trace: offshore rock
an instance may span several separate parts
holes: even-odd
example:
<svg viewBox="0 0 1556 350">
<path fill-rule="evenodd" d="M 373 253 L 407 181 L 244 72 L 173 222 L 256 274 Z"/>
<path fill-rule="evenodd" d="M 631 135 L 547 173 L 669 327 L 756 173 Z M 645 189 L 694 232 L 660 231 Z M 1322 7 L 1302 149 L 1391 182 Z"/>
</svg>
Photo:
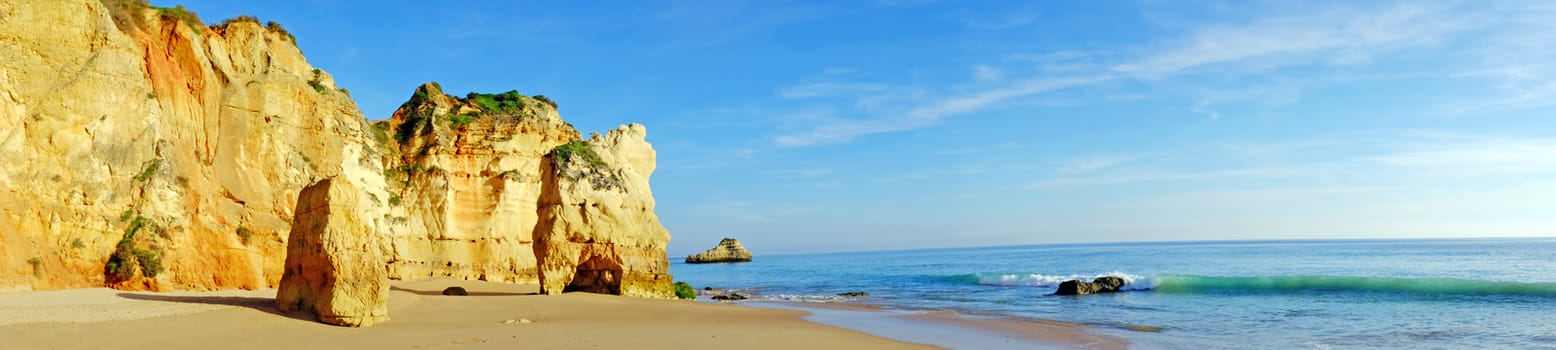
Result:
<svg viewBox="0 0 1556 350">
<path fill-rule="evenodd" d="M 1097 277 L 1091 282 L 1085 282 L 1078 280 L 1062 281 L 1054 295 L 1084 295 L 1089 294 L 1117 292 L 1125 284 L 1124 280 L 1118 277 L 1111 276 Z"/>
<path fill-rule="evenodd" d="M 557 294 L 567 291 L 581 291 L 655 298 L 675 298 L 665 250 L 670 236 L 653 211 L 655 203 L 649 188 L 649 177 L 655 169 L 655 152 L 645 140 L 646 130 L 642 125 L 632 124 L 619 127 L 602 137 L 597 134 L 586 141 L 577 141 L 559 146 L 549 154 L 543 172 L 539 222 L 535 228 L 534 254 L 538 260 L 542 293 Z"/>
<path fill-rule="evenodd" d="M 717 263 L 740 262 L 748 262 L 752 260 L 752 254 L 744 248 L 736 239 L 730 238 L 724 238 L 717 246 L 713 248 L 698 254 L 688 256 L 685 261 L 687 263 Z"/>
<path fill-rule="evenodd" d="M 300 195 L 289 239 L 285 269 L 275 301 L 276 307 L 281 311 L 309 310 L 316 314 L 321 322 L 342 326 L 363 327 L 387 321 L 388 276 L 384 268 L 383 247 L 372 223 L 360 208 L 372 206 L 371 202 L 361 200 L 359 193 L 349 182 L 338 179 L 324 179 L 304 189 Z"/>
</svg>

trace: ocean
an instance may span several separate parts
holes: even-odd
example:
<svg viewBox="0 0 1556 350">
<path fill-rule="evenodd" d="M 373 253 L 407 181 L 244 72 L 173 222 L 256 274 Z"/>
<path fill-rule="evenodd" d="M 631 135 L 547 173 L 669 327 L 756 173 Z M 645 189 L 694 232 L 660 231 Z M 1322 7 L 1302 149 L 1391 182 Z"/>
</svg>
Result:
<svg viewBox="0 0 1556 350">
<path fill-rule="evenodd" d="M 1556 348 L 1556 238 L 1513 239 L 1226 241 L 1044 245 L 764 256 L 758 247 L 747 247 L 758 253 L 753 262 L 737 264 L 672 264 L 671 274 L 695 286 L 733 289 L 757 295 L 757 300 L 797 302 L 840 302 L 868 304 L 903 313 L 947 310 L 974 316 L 1058 320 L 1086 325 L 1094 332 L 1126 338 L 1133 348 L 1196 349 L 1300 348 L 1323 349 L 1417 349 Z M 1090 280 L 1099 276 L 1120 276 L 1128 281 L 1124 292 L 1081 296 L 1054 296 L 1058 283 L 1072 279 Z M 868 297 L 844 298 L 837 293 L 867 291 Z"/>
</svg>

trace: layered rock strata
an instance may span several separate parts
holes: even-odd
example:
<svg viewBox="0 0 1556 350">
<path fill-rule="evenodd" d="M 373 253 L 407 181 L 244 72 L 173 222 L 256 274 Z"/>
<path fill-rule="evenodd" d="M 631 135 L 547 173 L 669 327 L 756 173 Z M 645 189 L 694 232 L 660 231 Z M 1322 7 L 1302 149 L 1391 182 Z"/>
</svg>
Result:
<svg viewBox="0 0 1556 350">
<path fill-rule="evenodd" d="M 211 27 L 181 8 L 151 8 L 139 0 L 20 0 L 0 2 L 0 165 L 0 275 L 0 291 L 107 286 L 128 290 L 277 288 L 285 272 L 288 244 L 303 187 L 322 179 L 348 184 L 359 192 L 359 219 L 388 246 L 381 258 L 390 278 L 440 276 L 510 282 L 547 282 L 549 292 L 576 289 L 644 296 L 669 296 L 671 290 L 663 248 L 669 236 L 655 216 L 647 178 L 653 171 L 654 153 L 641 126 L 633 125 L 587 140 L 556 114 L 556 105 L 548 99 L 516 94 L 448 96 L 435 84 L 424 85 L 390 120 L 369 125 L 344 89 L 336 88 L 330 75 L 309 65 L 281 25 L 240 17 Z M 557 165 L 556 159 L 572 160 L 579 145 L 593 153 L 585 169 Z"/>
<path fill-rule="evenodd" d="M 533 245 L 543 184 L 542 169 L 546 154 L 556 147 L 581 137 L 578 131 L 560 118 L 554 107 L 537 99 L 512 93 L 504 103 L 488 103 L 484 108 L 477 102 L 489 98 L 495 101 L 499 94 L 461 98 L 446 95 L 437 83 L 428 83 L 419 87 L 391 119 L 375 124 L 389 154 L 385 176 L 393 190 L 390 213 L 393 224 L 394 259 L 390 263 L 391 276 L 398 278 L 440 276 L 506 282 L 537 283 L 538 277 Z"/>
<path fill-rule="evenodd" d="M 655 169 L 655 152 L 645 140 L 646 130 L 642 125 L 632 124 L 611 131 L 603 137 L 595 133 L 588 141 L 577 141 L 557 147 L 543 164 L 543 192 L 540 198 L 540 218 L 535 230 L 535 254 L 538 259 L 542 291 L 548 295 L 573 290 L 658 298 L 674 298 L 674 292 L 665 251 L 670 236 L 653 212 L 655 203 L 649 188 L 649 177 Z"/>
<path fill-rule="evenodd" d="M 344 90 L 336 88 L 330 75 L 310 65 L 281 26 L 243 18 L 208 27 L 187 11 L 150 8 L 134 0 L 11 0 L 0 2 L 0 181 L 0 291 L 105 286 L 140 290 L 256 288 L 275 287 L 281 277 L 288 233 L 298 191 L 319 177 L 351 177 L 361 190 L 383 192 L 381 168 L 362 115 Z"/>
<path fill-rule="evenodd" d="M 704 252 L 688 256 L 685 260 L 686 263 L 718 263 L 741 262 L 748 262 L 752 260 L 752 254 L 744 248 L 738 240 L 731 238 L 723 238 L 717 246 Z"/>
<path fill-rule="evenodd" d="M 378 206 L 376 202 L 362 198 L 362 192 L 343 179 L 330 178 L 314 183 L 301 192 L 289 238 L 284 272 L 275 300 L 276 308 L 283 312 L 307 310 L 316 314 L 321 322 L 350 327 L 365 327 L 388 320 L 387 305 L 389 282 L 383 263 L 385 248 L 378 233 L 381 229 L 364 209 Z"/>
</svg>

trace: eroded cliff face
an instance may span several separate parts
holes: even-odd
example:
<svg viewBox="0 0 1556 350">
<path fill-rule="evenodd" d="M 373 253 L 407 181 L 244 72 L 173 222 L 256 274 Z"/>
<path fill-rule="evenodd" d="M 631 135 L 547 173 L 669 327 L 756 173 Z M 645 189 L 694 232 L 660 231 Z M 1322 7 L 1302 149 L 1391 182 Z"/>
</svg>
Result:
<svg viewBox="0 0 1556 350">
<path fill-rule="evenodd" d="M 648 180 L 655 167 L 655 152 L 645 139 L 647 131 L 636 123 L 584 141 L 576 130 L 558 116 L 554 105 L 542 96 L 531 97 L 512 92 L 500 94 L 468 94 L 464 99 L 446 95 L 436 83 L 423 84 L 391 119 L 374 125 L 396 156 L 387 160 L 389 184 L 394 193 L 391 208 L 394 257 L 389 270 L 395 278 L 438 276 L 524 283 L 542 282 L 548 292 L 575 290 L 648 297 L 668 297 L 673 295 L 664 248 L 670 236 L 657 219 Z"/>
<path fill-rule="evenodd" d="M 133 3 L 119 0 L 13 0 L 0 4 L 0 185 L 0 290 L 52 289 L 109 285 L 129 289 L 261 288 L 275 285 L 280 277 L 291 216 L 299 190 L 315 179 L 334 176 L 348 179 L 369 196 L 387 197 L 367 124 L 346 92 L 336 89 L 329 75 L 311 67 L 285 32 L 248 20 L 211 27 L 154 9 L 104 5 Z"/>
<path fill-rule="evenodd" d="M 359 234 L 380 236 L 381 262 L 389 278 L 441 276 L 509 282 L 546 282 L 548 292 L 567 288 L 654 297 L 671 296 L 664 247 L 670 236 L 656 218 L 648 185 L 655 157 L 642 126 L 632 125 L 583 141 L 578 131 L 560 118 L 551 100 L 517 94 L 448 96 L 434 83 L 425 84 L 387 121 L 368 124 L 345 91 L 335 87 L 330 75 L 309 65 L 290 37 L 279 25 L 243 17 L 210 27 L 183 10 L 147 8 L 140 0 L 18 0 L 0 2 L 0 291 L 105 286 L 124 289 L 172 289 L 275 288 L 281 280 L 299 196 L 305 186 L 325 178 L 358 192 Z"/>
<path fill-rule="evenodd" d="M 386 175 L 394 191 L 390 217 L 396 228 L 392 239 L 395 259 L 390 263 L 390 275 L 396 278 L 440 276 L 508 282 L 536 283 L 536 260 L 532 250 L 533 230 L 537 221 L 537 202 L 542 190 L 542 161 L 554 147 L 579 138 L 579 133 L 559 117 L 554 107 L 537 99 L 512 93 L 506 106 L 494 94 L 483 97 L 491 100 L 484 110 L 476 101 L 446 95 L 436 83 L 423 84 L 390 120 L 374 124 L 396 156 L 388 157 Z"/>
<path fill-rule="evenodd" d="M 649 178 L 655 169 L 655 152 L 645 140 L 646 130 L 642 125 L 632 124 L 611 131 L 603 137 L 596 134 L 586 141 L 571 143 L 558 148 L 545 163 L 545 188 L 540 200 L 540 220 L 535 229 L 535 253 L 539 261 L 542 292 L 551 295 L 573 290 L 670 299 L 674 294 L 665 248 L 670 238 L 668 231 L 661 225 L 654 211 L 655 204 L 649 186 Z"/>
</svg>

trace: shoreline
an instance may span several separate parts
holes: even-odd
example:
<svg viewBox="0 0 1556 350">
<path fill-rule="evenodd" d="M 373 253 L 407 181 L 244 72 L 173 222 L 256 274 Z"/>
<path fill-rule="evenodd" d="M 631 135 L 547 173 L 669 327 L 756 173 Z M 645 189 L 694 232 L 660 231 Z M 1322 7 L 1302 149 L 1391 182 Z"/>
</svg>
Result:
<svg viewBox="0 0 1556 350">
<path fill-rule="evenodd" d="M 1041 348 L 1064 349 L 1127 349 L 1130 343 L 1125 339 L 1095 332 L 1085 325 L 1052 320 L 1038 320 L 1001 316 L 968 315 L 948 310 L 922 311 L 901 311 L 867 303 L 841 302 L 746 301 L 752 307 L 800 310 L 808 312 L 804 319 L 821 324 L 846 328 L 901 341 L 957 349 L 1028 349 Z"/>
<path fill-rule="evenodd" d="M 644 299 L 585 293 L 568 293 L 557 296 L 538 295 L 538 286 L 436 278 L 392 282 L 389 303 L 391 321 L 368 328 L 345 328 L 318 323 L 310 312 L 279 313 L 272 306 L 275 290 L 204 292 L 132 292 L 97 288 L 0 294 L 0 337 L 7 347 L 64 349 L 127 348 L 151 347 L 170 349 L 243 348 L 305 348 L 324 347 L 412 349 L 475 348 L 532 348 L 555 349 L 586 348 L 642 348 L 665 349 L 710 348 L 777 349 L 800 348 L 931 349 L 936 347 L 895 340 L 845 328 L 805 321 L 805 311 L 764 308 L 677 300 Z M 470 296 L 442 296 L 442 289 L 457 285 L 468 289 Z"/>
</svg>

